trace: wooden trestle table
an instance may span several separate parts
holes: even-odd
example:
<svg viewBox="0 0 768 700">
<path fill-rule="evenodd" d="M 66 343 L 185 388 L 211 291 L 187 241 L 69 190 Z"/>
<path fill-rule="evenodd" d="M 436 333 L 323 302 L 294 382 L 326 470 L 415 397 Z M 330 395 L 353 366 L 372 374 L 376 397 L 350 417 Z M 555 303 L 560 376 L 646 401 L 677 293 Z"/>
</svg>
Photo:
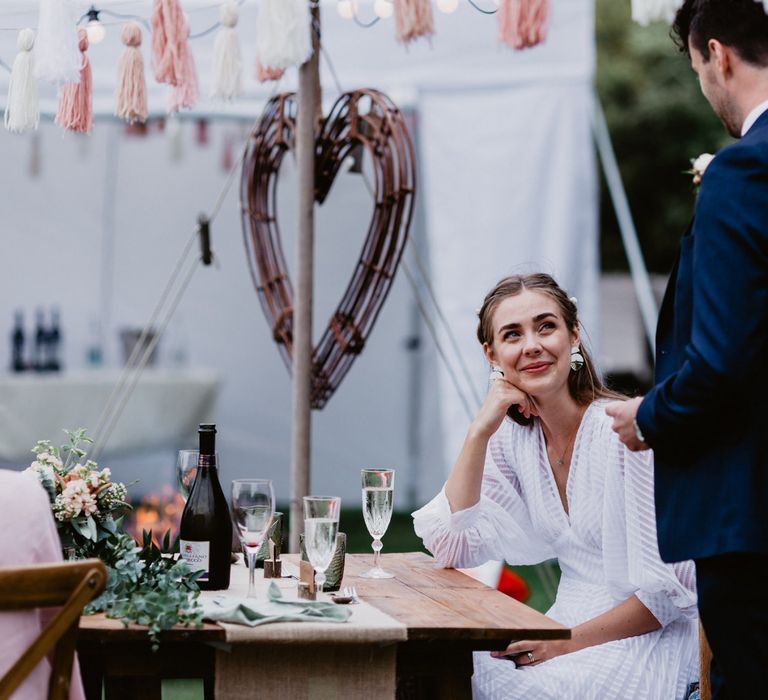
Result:
<svg viewBox="0 0 768 700">
<path fill-rule="evenodd" d="M 201 629 L 176 628 L 164 634 L 159 651 L 152 652 L 145 628 L 95 616 L 82 617 L 78 649 L 88 700 L 100 700 L 103 681 L 106 700 L 160 700 L 160 686 L 162 678 L 203 678 L 206 698 L 229 700 L 241 698 L 288 698 L 292 700 L 342 700 L 348 697 L 377 698 L 471 698 L 472 651 L 504 649 L 511 639 L 569 639 L 570 631 L 542 614 L 456 570 L 442 568 L 425 553 L 383 554 L 382 567 L 395 574 L 395 579 L 364 579 L 358 575 L 372 566 L 373 555 L 346 555 L 343 585 L 355 585 L 362 604 L 350 606 L 353 615 L 347 623 L 272 623 L 251 628 L 231 625 L 207 624 Z M 244 566 L 233 568 L 233 588 L 244 585 Z M 284 573 L 296 572 L 297 555 L 285 555 Z M 287 593 L 296 581 L 283 578 L 279 584 Z"/>
</svg>

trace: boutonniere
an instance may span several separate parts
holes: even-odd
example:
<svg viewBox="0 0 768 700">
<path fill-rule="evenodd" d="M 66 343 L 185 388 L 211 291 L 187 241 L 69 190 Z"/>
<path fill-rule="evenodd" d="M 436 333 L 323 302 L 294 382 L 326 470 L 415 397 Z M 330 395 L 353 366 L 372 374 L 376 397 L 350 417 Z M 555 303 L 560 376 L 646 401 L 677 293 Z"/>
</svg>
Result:
<svg viewBox="0 0 768 700">
<path fill-rule="evenodd" d="M 694 189 L 697 193 L 701 183 L 704 173 L 715 156 L 709 153 L 704 153 L 695 158 L 690 158 L 691 168 L 684 173 L 691 175 Z"/>
</svg>

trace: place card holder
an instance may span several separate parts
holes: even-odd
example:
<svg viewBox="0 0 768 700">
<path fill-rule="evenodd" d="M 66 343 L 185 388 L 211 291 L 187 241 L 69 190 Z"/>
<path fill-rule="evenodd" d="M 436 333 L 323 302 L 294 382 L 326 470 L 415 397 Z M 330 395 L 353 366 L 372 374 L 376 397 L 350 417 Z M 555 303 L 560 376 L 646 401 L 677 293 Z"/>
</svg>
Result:
<svg viewBox="0 0 768 700">
<path fill-rule="evenodd" d="M 308 561 L 301 560 L 300 563 L 300 573 L 298 587 L 298 594 L 299 598 L 309 600 L 316 600 L 316 595 L 315 574 L 314 569 Z"/>
<path fill-rule="evenodd" d="M 269 558 L 264 560 L 264 579 L 281 578 L 282 574 L 282 562 L 279 556 L 279 550 L 271 539 L 269 542 Z"/>
</svg>

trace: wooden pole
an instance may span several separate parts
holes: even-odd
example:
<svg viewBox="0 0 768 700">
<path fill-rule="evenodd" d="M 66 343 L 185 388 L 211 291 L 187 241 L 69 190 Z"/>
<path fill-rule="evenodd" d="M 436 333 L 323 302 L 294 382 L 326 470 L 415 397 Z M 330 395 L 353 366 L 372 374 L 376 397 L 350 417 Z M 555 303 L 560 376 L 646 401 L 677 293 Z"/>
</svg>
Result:
<svg viewBox="0 0 768 700">
<path fill-rule="evenodd" d="M 299 69 L 296 145 L 298 180 L 298 218 L 295 265 L 297 280 L 293 314 L 293 340 L 292 431 L 290 525 L 289 547 L 292 552 L 299 552 L 299 535 L 303 530 L 303 512 L 302 497 L 308 494 L 310 481 L 311 423 L 310 397 L 312 357 L 313 259 L 314 231 L 314 158 L 316 117 L 320 110 L 319 47 L 320 18 L 318 5 L 310 3 L 313 27 L 312 36 L 312 56 Z"/>
</svg>

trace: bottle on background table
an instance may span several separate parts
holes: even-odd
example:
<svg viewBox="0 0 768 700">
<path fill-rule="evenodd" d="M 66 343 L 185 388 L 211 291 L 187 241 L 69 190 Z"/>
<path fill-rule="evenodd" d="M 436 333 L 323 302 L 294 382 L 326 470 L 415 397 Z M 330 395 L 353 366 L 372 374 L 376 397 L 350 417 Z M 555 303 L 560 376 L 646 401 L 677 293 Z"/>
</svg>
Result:
<svg viewBox="0 0 768 700">
<path fill-rule="evenodd" d="M 32 368 L 36 371 L 44 371 L 47 357 L 48 333 L 45 327 L 43 308 L 38 307 L 36 310 L 36 317 L 32 358 L 30 363 Z"/>
<path fill-rule="evenodd" d="M 62 368 L 61 351 L 62 343 L 62 334 L 60 324 L 60 316 L 58 308 L 54 307 L 51 312 L 51 324 L 47 334 L 47 355 L 45 365 L 45 369 L 51 371 L 60 371 Z"/>
<path fill-rule="evenodd" d="M 20 309 L 16 309 L 14 316 L 14 326 L 11 335 L 12 355 L 11 364 L 11 368 L 13 372 L 23 372 L 26 368 L 26 364 L 24 358 L 24 354 L 25 336 L 23 322 L 23 313 Z"/>
<path fill-rule="evenodd" d="M 230 559 L 232 547 L 232 523 L 228 504 L 219 481 L 215 444 L 216 428 L 214 424 L 199 424 L 199 446 L 198 469 L 183 512 L 180 525 L 180 553 L 193 570 L 200 570 L 204 572 L 197 582 L 202 590 L 220 590 L 229 588 L 230 576 Z"/>
</svg>

